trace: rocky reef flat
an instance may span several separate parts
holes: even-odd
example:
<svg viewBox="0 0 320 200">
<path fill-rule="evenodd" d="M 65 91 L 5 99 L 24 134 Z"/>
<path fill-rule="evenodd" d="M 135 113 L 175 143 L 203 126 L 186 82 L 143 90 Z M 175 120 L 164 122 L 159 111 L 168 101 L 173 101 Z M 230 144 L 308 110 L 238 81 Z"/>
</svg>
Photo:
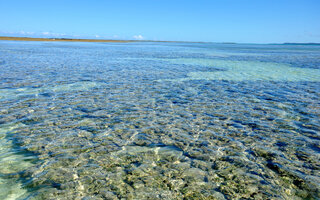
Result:
<svg viewBox="0 0 320 200">
<path fill-rule="evenodd" d="M 255 46 L 229 45 L 146 43 L 142 44 L 47 43 L 37 42 L 23 43 L 1 41 L 0 48 L 0 199 L 199 199 L 320 199 L 320 157 L 319 134 L 320 130 L 319 83 L 320 50 L 315 47 L 275 46 L 271 55 L 269 46 Z M 270 72 L 270 68 L 279 70 L 279 74 Z M 284 76 L 283 71 L 291 72 Z"/>
</svg>

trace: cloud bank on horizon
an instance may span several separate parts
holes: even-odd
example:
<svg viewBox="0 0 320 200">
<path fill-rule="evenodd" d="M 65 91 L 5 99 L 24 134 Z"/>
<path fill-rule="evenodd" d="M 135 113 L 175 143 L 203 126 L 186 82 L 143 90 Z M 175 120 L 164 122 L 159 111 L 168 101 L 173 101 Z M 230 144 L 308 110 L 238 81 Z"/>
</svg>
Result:
<svg viewBox="0 0 320 200">
<path fill-rule="evenodd" d="M 128 40 L 133 38 L 135 40 L 143 40 L 146 38 L 140 34 L 132 36 L 131 38 L 129 37 L 124 38 L 117 35 L 109 36 L 102 36 L 97 34 L 91 35 L 77 35 L 62 33 L 56 33 L 47 31 L 37 32 L 24 31 L 12 32 L 0 31 L 0 36 L 10 36 L 33 37 L 43 37 L 47 38 L 51 37 L 56 38 L 61 38 L 65 37 L 70 38 L 86 38 L 95 39 L 93 38 L 100 39 L 128 39 Z"/>
<path fill-rule="evenodd" d="M 117 35 L 109 36 L 104 36 L 96 34 L 90 35 L 78 35 L 74 34 L 58 33 L 47 31 L 38 32 L 24 31 L 11 32 L 9 31 L 1 31 L 0 29 L 0 36 L 19 37 L 31 37 L 50 38 L 69 38 L 86 39 L 84 38 L 93 39 L 121 39 L 121 37 Z"/>
<path fill-rule="evenodd" d="M 145 38 L 141 35 L 135 35 L 132 37 L 136 40 L 143 40 Z"/>
</svg>

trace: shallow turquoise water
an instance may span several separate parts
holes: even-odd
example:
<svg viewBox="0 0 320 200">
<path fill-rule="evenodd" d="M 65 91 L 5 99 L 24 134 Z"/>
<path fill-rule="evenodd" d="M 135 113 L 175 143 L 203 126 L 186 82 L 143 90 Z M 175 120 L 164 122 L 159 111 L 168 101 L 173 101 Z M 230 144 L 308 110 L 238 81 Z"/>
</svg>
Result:
<svg viewBox="0 0 320 200">
<path fill-rule="evenodd" d="M 23 42 L 0 41 L 0 199 L 211 199 L 319 199 L 320 193 L 320 46 L 285 45 L 150 43 L 109 44 L 105 43 Z"/>
</svg>

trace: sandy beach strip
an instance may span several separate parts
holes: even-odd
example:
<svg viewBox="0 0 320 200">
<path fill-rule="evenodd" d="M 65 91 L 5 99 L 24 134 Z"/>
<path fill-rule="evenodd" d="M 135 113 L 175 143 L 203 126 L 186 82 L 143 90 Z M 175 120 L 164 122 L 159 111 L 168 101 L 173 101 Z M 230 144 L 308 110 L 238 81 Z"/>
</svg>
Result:
<svg viewBox="0 0 320 200">
<path fill-rule="evenodd" d="M 133 42 L 135 41 L 129 40 L 112 40 L 94 39 L 80 39 L 62 38 L 40 38 L 22 37 L 10 37 L 0 36 L 0 40 L 4 40 L 19 41 L 47 41 L 52 42 L 56 41 L 73 42 L 111 42 L 122 43 Z"/>
</svg>

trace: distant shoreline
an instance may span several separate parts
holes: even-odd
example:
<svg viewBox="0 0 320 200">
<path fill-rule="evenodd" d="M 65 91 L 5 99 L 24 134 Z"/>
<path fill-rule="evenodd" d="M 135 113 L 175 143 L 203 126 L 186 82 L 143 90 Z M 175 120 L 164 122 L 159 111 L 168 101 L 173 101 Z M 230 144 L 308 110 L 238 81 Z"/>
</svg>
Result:
<svg viewBox="0 0 320 200">
<path fill-rule="evenodd" d="M 64 38 L 43 38 L 23 37 L 18 37 L 0 36 L 0 42 L 1 40 L 12 41 L 34 41 L 55 42 L 95 42 L 116 43 L 120 43 L 141 42 L 156 42 L 177 43 L 204 43 L 225 44 L 232 44 L 230 45 L 237 44 L 259 44 L 257 43 L 246 43 L 226 42 L 206 42 L 178 41 L 167 41 L 147 40 L 121 40 L 101 39 L 84 39 Z M 284 42 L 286 43 L 267 43 L 264 45 L 320 45 L 320 43 L 290 43 Z"/>
<path fill-rule="evenodd" d="M 119 43 L 136 42 L 133 40 L 113 40 L 95 39 L 81 39 L 63 38 L 40 38 L 22 37 L 10 37 L 0 36 L 0 40 L 18 41 L 46 41 L 53 42 L 57 41 L 74 42 L 98 42 Z"/>
<path fill-rule="evenodd" d="M 0 36 L 0 42 L 1 40 L 14 41 L 40 41 L 57 42 L 55 41 L 64 42 L 96 42 L 115 43 L 121 43 L 140 42 L 158 42 L 177 43 L 211 43 L 209 42 L 200 42 L 182 41 L 166 41 L 148 40 L 119 40 L 101 39 L 82 39 L 64 38 L 42 38 L 24 37 L 14 37 L 4 36 Z"/>
<path fill-rule="evenodd" d="M 282 43 L 285 45 L 320 45 L 320 43 Z"/>
</svg>

